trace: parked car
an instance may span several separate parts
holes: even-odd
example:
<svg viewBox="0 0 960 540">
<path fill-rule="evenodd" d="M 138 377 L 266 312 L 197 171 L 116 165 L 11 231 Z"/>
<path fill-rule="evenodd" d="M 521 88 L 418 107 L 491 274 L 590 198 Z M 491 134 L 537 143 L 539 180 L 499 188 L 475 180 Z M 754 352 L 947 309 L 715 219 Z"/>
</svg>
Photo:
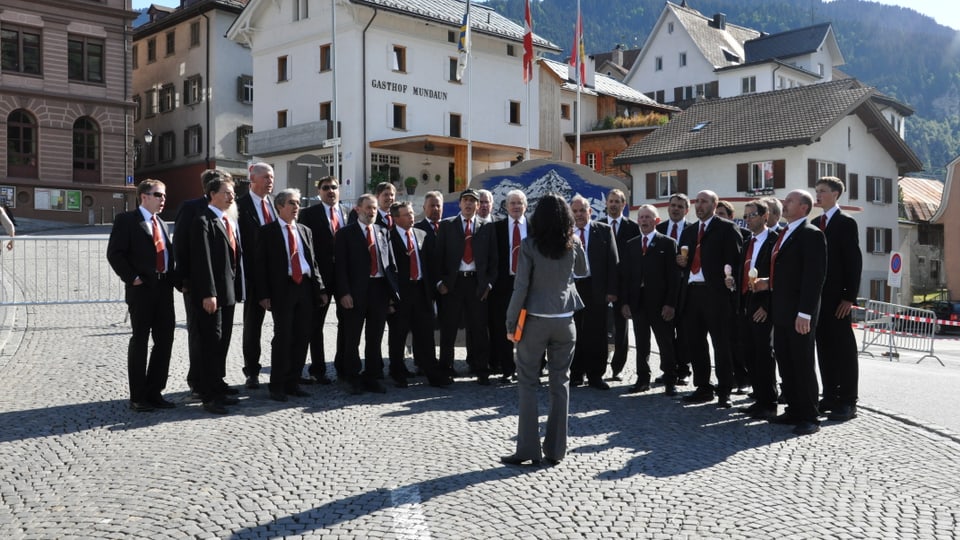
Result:
<svg viewBox="0 0 960 540">
<path fill-rule="evenodd" d="M 960 301 L 927 301 L 914 305 L 916 307 L 933 311 L 936 315 L 937 320 L 948 321 L 956 323 L 960 323 Z M 936 328 L 937 333 L 952 332 L 960 331 L 960 326 L 956 326 L 945 324 L 938 324 Z"/>
</svg>

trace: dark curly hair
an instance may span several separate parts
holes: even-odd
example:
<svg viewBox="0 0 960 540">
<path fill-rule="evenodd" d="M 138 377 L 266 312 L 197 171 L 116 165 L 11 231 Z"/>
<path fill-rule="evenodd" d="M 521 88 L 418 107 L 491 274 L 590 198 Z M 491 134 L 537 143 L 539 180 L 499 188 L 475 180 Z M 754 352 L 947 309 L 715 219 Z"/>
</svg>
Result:
<svg viewBox="0 0 960 540">
<path fill-rule="evenodd" d="M 574 219 L 568 203 L 555 193 L 549 193 L 540 199 L 530 221 L 531 230 L 530 235 L 541 254 L 548 258 L 559 259 L 567 252 L 573 248 L 573 231 Z"/>
</svg>

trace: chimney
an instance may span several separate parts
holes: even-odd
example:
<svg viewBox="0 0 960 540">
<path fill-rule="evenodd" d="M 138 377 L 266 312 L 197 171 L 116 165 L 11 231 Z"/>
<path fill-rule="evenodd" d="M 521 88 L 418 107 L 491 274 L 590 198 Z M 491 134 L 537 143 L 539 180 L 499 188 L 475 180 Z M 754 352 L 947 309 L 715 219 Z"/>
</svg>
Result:
<svg viewBox="0 0 960 540">
<path fill-rule="evenodd" d="M 726 15 L 722 13 L 716 13 L 713 17 L 713 26 L 718 29 L 723 30 L 725 29 Z"/>
<path fill-rule="evenodd" d="M 619 66 L 623 66 L 623 46 L 619 44 L 614 48 L 613 54 L 613 63 Z"/>
</svg>

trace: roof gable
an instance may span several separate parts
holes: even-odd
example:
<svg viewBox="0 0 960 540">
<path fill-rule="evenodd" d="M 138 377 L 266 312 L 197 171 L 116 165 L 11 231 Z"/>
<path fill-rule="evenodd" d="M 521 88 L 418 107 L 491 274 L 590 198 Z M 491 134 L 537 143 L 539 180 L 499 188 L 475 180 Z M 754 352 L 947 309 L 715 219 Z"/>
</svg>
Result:
<svg viewBox="0 0 960 540">
<path fill-rule="evenodd" d="M 835 39 L 830 22 L 763 36 L 744 42 L 745 62 L 752 63 L 775 59 L 784 59 L 814 53 L 818 51 L 822 46 L 827 46 L 834 61 L 834 65 L 843 65 L 843 60 L 835 43 Z"/>
</svg>

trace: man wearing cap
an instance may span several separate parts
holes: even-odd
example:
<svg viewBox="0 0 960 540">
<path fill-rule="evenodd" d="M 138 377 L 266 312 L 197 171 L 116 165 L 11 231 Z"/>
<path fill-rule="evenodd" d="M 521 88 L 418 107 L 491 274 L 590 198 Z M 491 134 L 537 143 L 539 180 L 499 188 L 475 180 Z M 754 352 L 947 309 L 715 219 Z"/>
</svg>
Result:
<svg viewBox="0 0 960 540">
<path fill-rule="evenodd" d="M 492 287 L 492 271 L 496 266 L 496 253 L 485 248 L 486 244 L 478 236 L 486 226 L 476 215 L 479 197 L 476 191 L 468 189 L 460 194 L 460 211 L 458 215 L 441 222 L 437 246 L 438 281 L 436 287 L 441 299 L 440 366 L 453 376 L 454 347 L 460 316 L 464 317 L 467 331 L 474 338 L 468 342 L 468 353 L 479 384 L 489 386 L 489 343 L 487 321 L 487 298 Z"/>
</svg>

